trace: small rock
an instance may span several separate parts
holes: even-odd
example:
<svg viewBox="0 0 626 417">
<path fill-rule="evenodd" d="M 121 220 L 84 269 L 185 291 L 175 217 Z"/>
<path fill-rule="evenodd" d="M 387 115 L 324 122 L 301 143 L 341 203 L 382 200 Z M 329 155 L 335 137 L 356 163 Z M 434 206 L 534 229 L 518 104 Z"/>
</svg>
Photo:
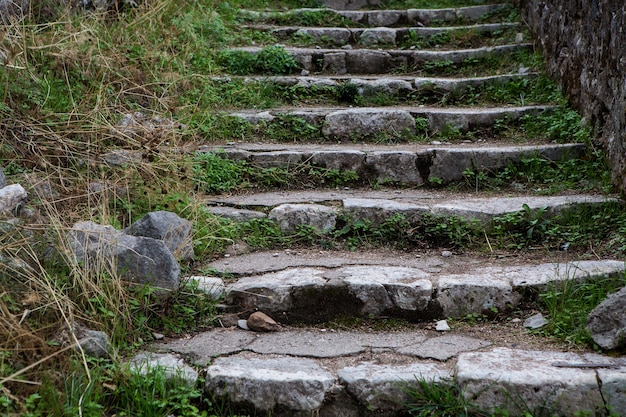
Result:
<svg viewBox="0 0 626 417">
<path fill-rule="evenodd" d="M 259 332 L 274 332 L 279 330 L 280 326 L 269 316 L 262 312 L 256 312 L 251 314 L 247 321 L 247 325 L 251 330 Z"/>
<path fill-rule="evenodd" d="M 153 332 L 152 335 L 155 340 L 160 340 L 164 339 L 165 336 L 163 334 L 155 332 Z"/>
<path fill-rule="evenodd" d="M 515 318 L 511 320 L 511 323 L 517 323 L 521 322 L 521 319 L 517 318 Z"/>
<path fill-rule="evenodd" d="M 249 326 L 248 328 L 247 320 L 240 319 L 238 320 L 237 321 L 237 326 L 242 329 L 245 330 L 250 330 Z"/>
<path fill-rule="evenodd" d="M 311 73 L 307 70 L 302 70 L 301 72 L 301 76 L 307 76 Z"/>
<path fill-rule="evenodd" d="M 529 328 L 533 329 L 537 329 L 542 327 L 546 324 L 548 323 L 548 322 L 541 313 L 538 313 L 528 318 L 524 321 L 523 326 Z"/>
<path fill-rule="evenodd" d="M 526 67 L 520 67 L 518 70 L 518 74 L 522 75 L 526 75 L 530 73 L 530 69 Z"/>
<path fill-rule="evenodd" d="M 524 41 L 524 34 L 522 33 L 517 33 L 516 36 L 515 41 L 516 43 L 520 43 Z"/>
<path fill-rule="evenodd" d="M 434 145 L 440 145 L 443 143 L 440 141 L 432 141 L 431 144 Z"/>
<path fill-rule="evenodd" d="M 446 331 L 450 331 L 451 329 L 446 320 L 441 320 L 436 322 L 435 329 L 437 331 L 443 332 Z"/>
<path fill-rule="evenodd" d="M 441 256 L 444 257 L 450 257 L 452 256 L 452 252 L 450 251 L 442 251 Z"/>
</svg>

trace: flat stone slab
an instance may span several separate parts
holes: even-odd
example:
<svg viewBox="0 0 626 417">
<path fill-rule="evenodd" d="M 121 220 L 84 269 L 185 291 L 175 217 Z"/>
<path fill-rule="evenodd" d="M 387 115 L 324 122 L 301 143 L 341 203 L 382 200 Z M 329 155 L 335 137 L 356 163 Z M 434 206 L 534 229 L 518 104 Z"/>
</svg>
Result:
<svg viewBox="0 0 626 417">
<path fill-rule="evenodd" d="M 248 76 L 242 77 L 232 76 L 226 77 L 222 76 L 213 78 L 214 82 L 220 82 L 227 83 L 241 78 L 245 83 L 271 83 L 283 86 L 306 88 L 336 88 L 345 84 L 353 84 L 357 86 L 357 94 L 362 95 L 374 95 L 382 93 L 395 95 L 416 92 L 436 92 L 447 93 L 451 92 L 462 93 L 471 88 L 479 88 L 490 85 L 498 85 L 513 81 L 535 77 L 536 73 L 526 74 L 507 74 L 477 77 L 423 77 L 380 75 L 368 75 L 357 77 L 346 75 L 306 76 Z"/>
<path fill-rule="evenodd" d="M 250 332 L 244 332 L 233 329 L 216 329 L 212 331 L 202 333 L 187 339 L 178 339 L 167 344 L 168 350 L 178 353 L 193 356 L 193 365 L 203 366 L 208 364 L 215 358 L 221 356 L 231 355 L 245 350 L 247 346 L 255 340 L 255 334 Z"/>
<path fill-rule="evenodd" d="M 483 47 L 471 49 L 440 50 L 396 49 L 377 50 L 373 49 L 333 49 L 301 48 L 285 47 L 286 51 L 293 56 L 303 70 L 315 73 L 350 74 L 379 74 L 389 72 L 397 68 L 411 67 L 420 68 L 429 62 L 444 61 L 459 65 L 469 59 L 482 59 L 506 54 L 518 51 L 532 50 L 533 45 L 529 43 L 512 44 Z M 261 53 L 262 47 L 244 47 L 230 48 L 229 51 L 256 54 Z"/>
<path fill-rule="evenodd" d="M 440 361 L 446 361 L 456 356 L 463 351 L 468 351 L 477 350 L 491 345 L 491 343 L 484 340 L 451 334 L 446 334 L 442 336 L 430 338 L 423 343 L 404 347 L 398 350 L 399 353 L 414 356 L 425 359 L 434 359 Z"/>
<path fill-rule="evenodd" d="M 337 10 L 331 5 L 325 9 L 306 8 L 294 9 L 287 11 L 276 11 L 262 12 L 250 10 L 240 10 L 239 12 L 250 19 L 256 19 L 261 20 L 279 16 L 316 13 L 335 13 L 362 25 L 376 27 L 383 26 L 428 24 L 433 21 L 444 22 L 455 22 L 459 20 L 476 21 L 486 14 L 490 14 L 511 6 L 507 4 L 491 4 L 456 8 L 432 9 L 386 10 Z M 354 8 L 361 8 L 369 3 L 365 1 L 345 0 L 340 5 L 342 9 L 350 4 L 359 4 Z M 333 0 L 335 4 L 339 6 L 337 0 Z"/>
<path fill-rule="evenodd" d="M 582 144 L 557 144 L 510 146 L 488 146 L 481 144 L 450 146 L 417 145 L 379 146 L 369 144 L 341 145 L 307 145 L 243 144 L 203 146 L 199 149 L 198 153 L 217 152 L 225 158 L 243 161 L 252 166 L 263 168 L 270 167 L 279 167 L 287 169 L 306 166 L 344 171 L 351 171 L 358 175 L 361 181 L 382 183 L 389 182 L 419 185 L 426 183 L 448 184 L 457 181 L 465 180 L 466 171 L 494 173 L 522 160 L 534 157 L 555 161 L 580 158 L 584 154 L 586 147 Z M 252 213 L 220 207 L 210 209 L 214 214 L 236 220 L 253 218 Z M 344 114 L 339 118 L 328 125 L 328 132 L 332 131 L 339 135 L 349 134 L 349 130 L 343 129 L 352 122 L 342 121 Z M 362 113 L 357 117 L 364 117 L 368 113 Z M 382 129 L 386 129 L 385 125 L 378 125 Z M 337 131 L 333 126 L 341 126 Z M 371 120 L 367 116 L 364 120 Z"/>
<path fill-rule="evenodd" d="M 335 378 L 313 361 L 308 359 L 283 357 L 273 358 L 253 358 L 226 357 L 216 359 L 214 363 L 207 368 L 205 391 L 210 395 L 227 398 L 234 403 L 251 403 L 256 410 L 270 411 L 277 407 L 283 407 L 290 410 L 303 411 L 312 411 L 321 407 L 327 393 L 335 382 Z"/>
<path fill-rule="evenodd" d="M 491 410 L 496 404 L 513 412 L 520 412 L 511 401 L 511 398 L 531 410 L 546 407 L 552 407 L 564 415 L 573 415 L 577 412 L 604 409 L 607 405 L 612 410 L 625 410 L 624 388 L 626 384 L 626 363 L 622 360 L 594 354 L 583 354 L 556 352 L 513 350 L 506 348 L 495 348 L 489 352 L 474 352 L 464 353 L 459 356 L 455 370 L 455 375 L 458 381 L 465 389 L 465 395 L 469 398 L 473 398 L 478 405 Z"/>
<path fill-rule="evenodd" d="M 469 314 L 504 312 L 516 307 L 527 293 L 526 289 L 545 290 L 547 284 L 566 281 L 579 282 L 621 273 L 625 270 L 624 262 L 607 260 L 539 264 L 474 267 L 469 263 L 452 274 L 439 267 L 425 269 L 377 265 L 304 268 L 291 267 L 280 271 L 243 277 L 228 285 L 226 302 L 240 311 L 261 310 L 281 322 L 324 322 L 344 315 L 363 316 L 392 316 L 418 320 L 464 317 Z"/>
</svg>

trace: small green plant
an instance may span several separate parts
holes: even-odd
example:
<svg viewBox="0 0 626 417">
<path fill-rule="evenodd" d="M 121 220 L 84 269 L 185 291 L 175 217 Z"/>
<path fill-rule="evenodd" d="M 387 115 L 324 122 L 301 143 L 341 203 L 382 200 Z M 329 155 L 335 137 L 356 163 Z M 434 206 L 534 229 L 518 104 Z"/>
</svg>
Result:
<svg viewBox="0 0 626 417">
<path fill-rule="evenodd" d="M 260 50 L 258 53 L 238 50 L 228 50 L 220 51 L 217 56 L 217 60 L 218 64 L 225 68 L 227 72 L 237 75 L 247 75 L 256 73 L 272 75 L 273 74 L 290 74 L 296 71 L 299 67 L 299 65 L 293 56 L 282 46 L 270 46 Z"/>
<path fill-rule="evenodd" d="M 474 404 L 465 396 L 464 391 L 456 381 L 431 381 L 424 378 L 417 378 L 414 383 L 404 383 L 402 387 L 403 391 L 408 395 L 409 399 L 404 405 L 409 416 L 422 417 L 487 417 L 492 414 L 482 410 Z"/>
<path fill-rule="evenodd" d="M 194 158 L 194 162 L 192 170 L 194 182 L 197 188 L 207 193 L 216 193 L 232 191 L 243 186 L 245 173 L 245 163 L 226 158 L 223 154 L 212 152 L 207 153 L 197 154 Z"/>
</svg>

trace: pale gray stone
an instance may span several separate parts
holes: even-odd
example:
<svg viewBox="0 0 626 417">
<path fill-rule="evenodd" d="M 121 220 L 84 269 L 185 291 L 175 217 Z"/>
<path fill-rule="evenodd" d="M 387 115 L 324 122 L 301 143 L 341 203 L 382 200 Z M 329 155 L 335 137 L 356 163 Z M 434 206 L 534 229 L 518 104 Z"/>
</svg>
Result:
<svg viewBox="0 0 626 417">
<path fill-rule="evenodd" d="M 245 309 L 256 308 L 272 314 L 289 311 L 294 303 L 292 294 L 295 289 L 320 289 L 327 283 L 323 276 L 325 272 L 323 269 L 307 268 L 294 268 L 273 273 L 243 278 L 228 286 L 229 300 L 240 305 Z"/>
<path fill-rule="evenodd" d="M 221 298 L 225 295 L 226 288 L 222 278 L 203 276 L 192 276 L 188 279 L 195 281 L 199 290 L 206 294 L 213 299 L 217 300 Z"/>
<path fill-rule="evenodd" d="M 595 342 L 601 347 L 605 349 L 618 349 L 626 346 L 626 286 L 619 291 L 611 295 L 601 303 L 588 315 L 587 320 L 586 327 Z"/>
<path fill-rule="evenodd" d="M 415 121 L 409 112 L 402 110 L 381 109 L 369 108 L 354 108 L 333 112 L 327 115 L 322 131 L 324 135 L 331 137 L 336 137 L 346 139 L 351 139 L 384 133 L 392 136 L 396 136 L 410 134 L 415 134 Z"/>
<path fill-rule="evenodd" d="M 88 270 L 97 273 L 101 270 L 108 271 L 112 269 L 123 278 L 139 284 L 149 284 L 163 290 L 176 290 L 179 285 L 180 266 L 163 241 L 145 237 L 138 237 L 127 235 L 120 231 L 115 230 L 112 226 L 103 226 L 89 221 L 76 223 L 67 234 L 68 246 L 76 260 L 82 262 Z"/>
<path fill-rule="evenodd" d="M 313 411 L 321 407 L 328 392 L 334 383 L 335 379 L 331 374 L 321 368 L 317 363 L 310 359 L 286 357 L 268 358 L 248 358 L 233 356 L 224 358 L 218 358 L 207 370 L 205 391 L 210 395 L 227 398 L 234 403 L 251 403 L 257 410 L 267 412 L 279 407 L 295 411 Z"/>
<path fill-rule="evenodd" d="M 410 399 L 406 389 L 419 389 L 418 381 L 423 380 L 433 383 L 451 379 L 450 372 L 442 366 L 432 363 L 415 363 L 401 366 L 385 365 L 379 365 L 371 363 L 364 363 L 356 366 L 343 368 L 338 371 L 338 377 L 341 384 L 345 385 L 347 390 L 358 400 L 361 406 L 370 411 L 376 411 L 388 413 L 392 411 L 399 411 Z"/>
<path fill-rule="evenodd" d="M 280 354 L 314 358 L 336 358 L 342 356 L 349 356 L 364 352 L 366 348 L 358 339 L 355 333 L 347 332 L 322 332 L 313 330 L 295 331 L 266 334 L 256 339 L 249 347 L 251 351 L 261 354 Z"/>
<path fill-rule="evenodd" d="M 392 56 L 388 52 L 365 49 L 356 49 L 348 52 L 345 59 L 347 72 L 354 74 L 378 74 L 387 72 L 390 68 L 392 60 Z"/>
<path fill-rule="evenodd" d="M 623 261 L 609 260 L 594 260 L 590 261 L 579 261 L 564 263 L 550 263 L 533 266 L 529 265 L 522 268 L 511 267 L 508 276 L 510 277 L 512 285 L 516 288 L 532 287 L 540 290 L 544 290 L 551 284 L 556 284 L 566 282 L 577 283 L 592 280 L 606 276 L 614 276 L 625 271 L 626 267 Z"/>
<path fill-rule="evenodd" d="M 364 168 L 366 156 L 364 152 L 353 150 L 343 150 L 341 151 L 318 151 L 313 153 L 310 159 L 311 164 L 329 169 L 336 169 L 342 171 L 353 171 L 357 173 L 361 172 Z"/>
<path fill-rule="evenodd" d="M 447 320 L 440 320 L 436 322 L 435 326 L 435 330 L 441 332 L 450 331 L 451 329 L 447 322 Z"/>
<path fill-rule="evenodd" d="M 270 111 L 258 112 L 254 112 L 243 111 L 239 112 L 230 113 L 230 116 L 239 118 L 253 125 L 263 123 L 267 123 L 273 121 L 275 117 Z"/>
<path fill-rule="evenodd" d="M 520 294 L 514 292 L 508 280 L 487 275 L 469 274 L 444 276 L 439 278 L 437 294 L 437 300 L 443 311 L 445 317 L 461 318 L 468 314 L 488 312 L 492 307 L 502 312 L 518 304 L 521 298 Z"/>
<path fill-rule="evenodd" d="M 406 151 L 375 151 L 367 155 L 366 160 L 366 165 L 374 174 L 374 178 L 381 183 L 394 182 L 410 185 L 423 185 L 423 180 L 417 168 L 417 156 L 414 152 Z"/>
<path fill-rule="evenodd" d="M 99 157 L 105 163 L 110 166 L 120 166 L 138 164 L 142 162 L 142 155 L 141 151 L 127 150 L 114 150 L 104 154 Z"/>
<path fill-rule="evenodd" d="M 367 29 L 362 32 L 359 39 L 359 43 L 364 46 L 395 45 L 396 41 L 396 30 L 390 28 L 382 27 L 376 27 L 378 28 Z"/>
<path fill-rule="evenodd" d="M 188 338 L 177 339 L 158 346 L 163 349 L 189 356 L 193 360 L 193 364 L 199 366 L 206 366 L 216 357 L 230 355 L 240 352 L 246 349 L 256 338 L 255 333 L 239 330 L 232 327 L 227 329 L 214 329 L 208 332 L 200 333 L 192 337 Z"/>
<path fill-rule="evenodd" d="M 536 329 L 540 328 L 544 326 L 548 323 L 548 320 L 540 313 L 538 313 L 534 315 L 530 317 L 529 317 L 524 321 L 523 326 L 532 329 Z"/>
<path fill-rule="evenodd" d="M 341 75 L 347 73 L 346 54 L 345 52 L 334 52 L 330 53 L 324 53 L 323 58 L 322 71 L 331 73 L 332 74 Z"/>
<path fill-rule="evenodd" d="M 360 95 L 368 96 L 382 94 L 395 95 L 406 94 L 412 91 L 413 89 L 411 82 L 399 79 L 381 79 L 367 80 L 356 78 L 352 78 L 349 82 L 357 86 Z"/>
<path fill-rule="evenodd" d="M 495 348 L 491 351 L 462 353 L 459 357 L 456 366 L 455 375 L 459 383 L 464 387 L 466 398 L 472 398 L 479 407 L 489 410 L 497 406 L 509 411 L 518 412 L 518 408 L 512 403 L 511 398 L 531 410 L 542 408 L 558 410 L 561 415 L 573 415 L 584 410 L 604 409 L 604 403 L 601 397 L 597 378 L 601 378 L 600 371 L 607 376 L 610 374 L 611 390 L 616 387 L 616 383 L 624 385 L 626 381 L 626 370 L 624 366 L 609 370 L 594 368 L 592 364 L 618 364 L 614 358 L 593 354 L 581 354 L 565 352 L 516 350 L 505 348 Z M 621 393 L 616 401 L 623 403 L 623 387 Z"/>
<path fill-rule="evenodd" d="M 193 239 L 193 226 L 190 221 L 180 218 L 176 213 L 165 211 L 155 211 L 147 214 L 141 219 L 131 225 L 126 231 L 127 234 L 139 237 L 147 237 L 163 241 L 174 257 L 179 260 L 191 260 L 194 258 Z"/>
<path fill-rule="evenodd" d="M 445 334 L 441 336 L 429 338 L 423 343 L 404 347 L 398 350 L 399 353 L 409 355 L 416 356 L 421 358 L 434 359 L 441 361 L 446 361 L 456 356 L 460 353 L 480 349 L 492 344 L 484 340 L 468 337 L 452 334 Z"/>
<path fill-rule="evenodd" d="M 337 213 L 336 209 L 331 207 L 314 204 L 283 204 L 270 211 L 267 219 L 275 221 L 283 232 L 288 233 L 292 233 L 297 231 L 299 226 L 311 226 L 316 230 L 323 233 L 329 232 L 335 228 Z"/>
<path fill-rule="evenodd" d="M 89 356 L 97 358 L 109 358 L 114 351 L 111 344 L 108 336 L 105 332 L 89 329 L 81 325 L 76 324 L 74 327 L 75 335 L 82 352 Z"/>
<path fill-rule="evenodd" d="M 0 215 L 5 216 L 9 215 L 16 216 L 26 201 L 28 196 L 26 190 L 19 184 L 13 184 L 0 188 Z"/>
<path fill-rule="evenodd" d="M 418 204 L 399 202 L 393 200 L 377 199 L 355 198 L 348 198 L 343 200 L 343 211 L 344 215 L 352 219 L 361 219 L 369 221 L 372 225 L 377 226 L 381 224 L 388 218 L 401 213 L 411 223 L 418 221 L 421 215 L 430 211 L 429 205 L 423 204 Z"/>
<path fill-rule="evenodd" d="M 185 363 L 183 359 L 173 354 L 163 353 L 141 352 L 133 357 L 129 362 L 129 368 L 132 373 L 146 376 L 158 369 L 162 371 L 167 381 L 173 384 L 183 384 L 190 387 L 195 385 L 199 376 L 197 371 Z"/>
<path fill-rule="evenodd" d="M 379 27 L 392 26 L 396 24 L 400 21 L 403 16 L 403 11 L 399 10 L 381 10 L 379 11 L 368 11 L 368 25 L 374 27 Z"/>
<path fill-rule="evenodd" d="M 330 40 L 332 44 L 340 46 L 348 43 L 352 34 L 350 30 L 345 28 L 300 28 L 294 33 L 294 37 L 305 35 L 311 37 L 316 42 L 320 42 Z"/>
<path fill-rule="evenodd" d="M 421 24 L 427 25 L 434 21 L 454 21 L 461 19 L 472 21 L 479 20 L 484 14 L 491 13 L 503 7 L 501 4 L 490 4 L 488 5 L 482 5 L 457 8 L 427 9 L 411 9 L 407 10 L 407 17 L 410 24 L 423 23 Z"/>
<path fill-rule="evenodd" d="M 273 167 L 286 168 L 286 169 L 300 166 L 303 156 L 302 152 L 292 151 L 268 151 L 270 152 L 251 153 L 249 160 L 251 164 L 264 168 Z"/>
<path fill-rule="evenodd" d="M 209 207 L 209 211 L 216 216 L 223 217 L 236 222 L 244 222 L 249 221 L 255 219 L 263 219 L 267 217 L 265 213 L 258 211 L 242 209 L 238 209 L 230 207 L 215 206 Z"/>
</svg>

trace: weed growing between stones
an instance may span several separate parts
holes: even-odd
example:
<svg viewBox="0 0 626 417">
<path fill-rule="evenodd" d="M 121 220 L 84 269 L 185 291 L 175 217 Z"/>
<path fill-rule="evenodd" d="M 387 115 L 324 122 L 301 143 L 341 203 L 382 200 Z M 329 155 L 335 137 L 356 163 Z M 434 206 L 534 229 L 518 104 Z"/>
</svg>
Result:
<svg viewBox="0 0 626 417">
<path fill-rule="evenodd" d="M 455 381 L 444 381 L 442 380 L 434 382 L 417 376 L 414 383 L 407 383 L 401 387 L 405 393 L 409 398 L 404 405 L 409 416 L 424 417 L 478 417 L 482 416 L 487 417 L 492 415 L 492 414 L 482 410 L 467 398 L 462 387 Z"/>
<path fill-rule="evenodd" d="M 548 320 L 548 324 L 535 332 L 552 337 L 577 345 L 587 345 L 599 350 L 586 328 L 586 321 L 589 314 L 596 306 L 610 295 L 626 285 L 626 277 L 619 275 L 586 282 L 556 282 L 548 286 L 547 290 L 539 295 L 538 303 Z"/>
</svg>

